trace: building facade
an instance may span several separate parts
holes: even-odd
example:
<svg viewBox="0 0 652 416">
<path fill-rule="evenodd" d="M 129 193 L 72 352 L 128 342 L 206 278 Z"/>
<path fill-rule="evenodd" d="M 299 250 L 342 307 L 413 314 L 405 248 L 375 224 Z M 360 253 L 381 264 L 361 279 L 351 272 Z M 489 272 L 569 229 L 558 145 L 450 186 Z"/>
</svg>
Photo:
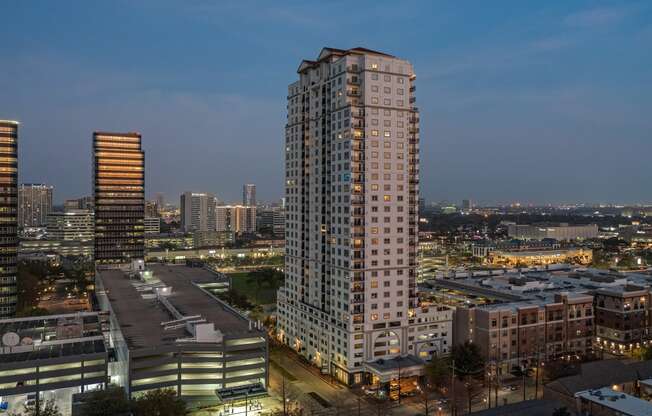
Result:
<svg viewBox="0 0 652 416">
<path fill-rule="evenodd" d="M 94 237 L 94 212 L 87 210 L 70 210 L 65 212 L 53 212 L 48 215 L 47 222 L 47 236 L 49 240 L 70 241 L 93 241 Z"/>
<path fill-rule="evenodd" d="M 161 220 L 159 216 L 153 217 L 147 217 L 147 215 L 144 219 L 145 235 L 156 235 L 160 234 L 161 230 Z"/>
<path fill-rule="evenodd" d="M 598 228 L 596 224 L 580 225 L 570 225 L 566 223 L 543 223 L 539 224 L 526 225 L 518 224 L 508 224 L 508 235 L 512 238 L 527 240 L 554 239 L 561 241 L 592 239 L 598 237 Z"/>
<path fill-rule="evenodd" d="M 256 225 L 259 232 L 271 233 L 275 237 L 283 237 L 285 233 L 285 209 L 281 207 L 269 207 L 271 208 L 257 209 L 257 223 Z"/>
<path fill-rule="evenodd" d="M 94 132 L 94 190 L 95 222 L 95 263 L 106 265 L 126 264 L 133 260 L 144 258 L 144 202 L 145 176 L 145 155 L 141 145 L 141 135 L 137 133 L 118 133 Z"/>
<path fill-rule="evenodd" d="M 0 227 L 0 317 L 9 317 L 14 315 L 16 311 L 17 295 L 17 254 L 18 248 L 17 225 L 17 208 L 18 142 L 18 122 L 12 121 L 0 121 L 0 218 L 1 222 Z"/>
<path fill-rule="evenodd" d="M 216 230 L 222 232 L 231 232 L 237 234 L 250 234 L 256 232 L 256 212 L 257 208 L 254 206 L 230 205 L 216 206 Z"/>
<path fill-rule="evenodd" d="M 42 227 L 46 226 L 48 214 L 52 211 L 53 191 L 53 186 L 41 184 L 21 184 L 18 189 L 18 223 L 21 228 L 32 227 Z"/>
<path fill-rule="evenodd" d="M 651 338 L 652 320 L 651 296 L 649 287 L 627 285 L 598 289 L 595 294 L 596 302 L 596 348 L 617 355 L 621 355 L 643 346 L 648 346 Z"/>
<path fill-rule="evenodd" d="M 255 184 L 247 184 L 243 185 L 243 195 L 242 204 L 246 206 L 256 206 L 256 188 Z"/>
<path fill-rule="evenodd" d="M 205 231 L 211 231 L 216 229 L 215 222 L 215 210 L 216 200 L 215 195 L 208 193 L 184 192 L 180 198 L 181 222 L 181 227 L 184 232 Z"/>
<path fill-rule="evenodd" d="M 464 307 L 457 308 L 455 319 L 455 344 L 471 341 L 478 345 L 485 359 L 497 363 L 503 371 L 508 371 L 524 362 L 534 364 L 539 360 L 551 360 L 570 355 L 587 356 L 593 352 L 594 329 L 594 318 L 593 295 L 557 294 L 552 302 L 519 302 L 470 308 Z"/>
<path fill-rule="evenodd" d="M 419 118 L 414 96 L 416 76 L 409 62 L 384 53 L 358 48 L 347 50 L 324 48 L 316 60 L 303 60 L 298 68 L 299 80 L 289 85 L 287 99 L 287 121 L 285 133 L 286 179 L 286 281 L 279 293 L 279 338 L 316 365 L 346 384 L 364 383 L 367 363 L 415 354 L 415 343 L 409 341 L 409 329 L 414 323 L 418 302 L 416 290 L 416 264 L 419 164 Z"/>
</svg>

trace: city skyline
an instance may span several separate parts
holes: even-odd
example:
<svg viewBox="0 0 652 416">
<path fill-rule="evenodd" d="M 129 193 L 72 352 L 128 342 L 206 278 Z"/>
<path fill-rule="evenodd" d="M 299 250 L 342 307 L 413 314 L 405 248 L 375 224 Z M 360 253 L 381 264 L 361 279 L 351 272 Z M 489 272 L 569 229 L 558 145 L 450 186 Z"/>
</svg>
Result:
<svg viewBox="0 0 652 416">
<path fill-rule="evenodd" d="M 20 182 L 51 183 L 57 190 L 54 202 L 90 194 L 88 133 L 99 129 L 142 132 L 153 162 L 147 166 L 148 198 L 162 191 L 170 201 L 189 188 L 214 193 L 224 200 L 239 201 L 239 183 L 257 183 L 259 200 L 275 200 L 283 193 L 282 154 L 273 146 L 283 137 L 284 103 L 277 98 L 295 70 L 296 60 L 313 52 L 315 45 L 337 47 L 362 46 L 409 58 L 418 68 L 422 133 L 423 196 L 428 201 L 473 199 L 485 203 L 605 202 L 624 203 L 651 202 L 643 190 L 652 177 L 644 167 L 652 143 L 646 135 L 652 128 L 642 109 L 651 107 L 648 43 L 652 37 L 649 6 L 640 3 L 622 4 L 575 2 L 555 2 L 536 8 L 511 2 L 509 17 L 486 4 L 469 11 L 446 3 L 432 5 L 426 2 L 400 9 L 384 4 L 365 14 L 368 4 L 351 5 L 356 25 L 344 25 L 336 33 L 315 16 L 331 16 L 326 5 L 281 3 L 274 7 L 251 4 L 193 4 L 186 7 L 144 1 L 124 11 L 107 5 L 72 4 L 67 7 L 34 7 L 15 3 L 7 5 L 8 13 L 22 17 L 0 28 L 13 62 L 0 82 L 5 93 L 0 99 L 0 115 L 21 121 Z M 133 39 L 128 24 L 147 18 L 148 24 Z M 384 28 L 364 35 L 355 27 L 374 23 Z M 413 27 L 412 33 L 400 33 L 393 21 Z"/>
</svg>

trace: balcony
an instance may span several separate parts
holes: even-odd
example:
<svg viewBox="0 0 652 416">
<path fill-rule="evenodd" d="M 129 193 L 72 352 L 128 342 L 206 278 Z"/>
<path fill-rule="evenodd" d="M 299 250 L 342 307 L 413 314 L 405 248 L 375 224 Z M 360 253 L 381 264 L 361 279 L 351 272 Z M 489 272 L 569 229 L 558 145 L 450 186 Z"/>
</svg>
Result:
<svg viewBox="0 0 652 416">
<path fill-rule="evenodd" d="M 353 78 L 347 78 L 347 84 L 350 85 L 360 85 L 360 79 L 356 77 L 351 77 Z"/>
<path fill-rule="evenodd" d="M 347 90 L 346 95 L 352 97 L 360 97 L 360 92 L 358 90 L 354 89 L 350 90 Z"/>
</svg>

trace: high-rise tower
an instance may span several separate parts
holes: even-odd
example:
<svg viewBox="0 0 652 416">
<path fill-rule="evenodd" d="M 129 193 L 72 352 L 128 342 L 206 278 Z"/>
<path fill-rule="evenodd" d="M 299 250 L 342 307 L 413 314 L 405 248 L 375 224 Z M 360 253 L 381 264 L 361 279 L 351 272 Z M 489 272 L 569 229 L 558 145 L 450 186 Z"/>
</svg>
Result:
<svg viewBox="0 0 652 416">
<path fill-rule="evenodd" d="M 256 185 L 254 184 L 247 184 L 243 185 L 243 200 L 242 204 L 246 206 L 256 206 Z"/>
<path fill-rule="evenodd" d="M 137 133 L 120 133 L 94 132 L 94 187 L 95 209 L 95 259 L 98 264 L 107 265 L 118 265 L 144 258 L 144 191 L 145 181 L 144 160 L 145 156 L 141 146 L 141 135 Z"/>
<path fill-rule="evenodd" d="M 47 223 L 47 217 L 52 210 L 53 190 L 53 186 L 42 184 L 21 184 L 18 189 L 18 223 L 20 227 L 44 227 Z"/>
<path fill-rule="evenodd" d="M 348 384 L 360 383 L 366 371 L 365 363 L 408 356 L 426 358 L 435 353 L 445 353 L 448 347 L 418 344 L 416 323 L 431 312 L 419 307 L 416 289 L 416 266 L 419 165 L 419 118 L 415 100 L 415 73 L 409 62 L 387 54 L 362 48 L 345 50 L 324 48 L 316 60 L 303 60 L 298 68 L 299 80 L 289 85 L 285 136 L 286 174 L 286 284 L 279 292 L 279 337 L 318 366 Z"/>
<path fill-rule="evenodd" d="M 16 313 L 17 298 L 17 251 L 18 247 L 17 228 L 17 180 L 18 162 L 17 158 L 18 122 L 0 120 L 0 240 L 2 241 L 0 253 L 0 317 L 11 317 Z"/>
</svg>

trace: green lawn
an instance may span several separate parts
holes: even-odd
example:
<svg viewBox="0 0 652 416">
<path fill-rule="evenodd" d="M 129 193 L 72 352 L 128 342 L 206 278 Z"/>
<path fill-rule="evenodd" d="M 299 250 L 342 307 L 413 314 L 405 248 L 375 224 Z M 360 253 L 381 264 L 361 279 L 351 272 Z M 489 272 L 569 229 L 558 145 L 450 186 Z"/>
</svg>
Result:
<svg viewBox="0 0 652 416">
<path fill-rule="evenodd" d="M 231 273 L 227 275 L 231 277 L 232 286 L 235 291 L 246 296 L 251 303 L 260 305 L 276 303 L 276 290 L 266 286 L 262 286 L 258 294 L 258 298 L 256 301 L 256 287 L 254 283 L 248 280 L 248 272 L 239 272 L 237 273 Z"/>
</svg>

